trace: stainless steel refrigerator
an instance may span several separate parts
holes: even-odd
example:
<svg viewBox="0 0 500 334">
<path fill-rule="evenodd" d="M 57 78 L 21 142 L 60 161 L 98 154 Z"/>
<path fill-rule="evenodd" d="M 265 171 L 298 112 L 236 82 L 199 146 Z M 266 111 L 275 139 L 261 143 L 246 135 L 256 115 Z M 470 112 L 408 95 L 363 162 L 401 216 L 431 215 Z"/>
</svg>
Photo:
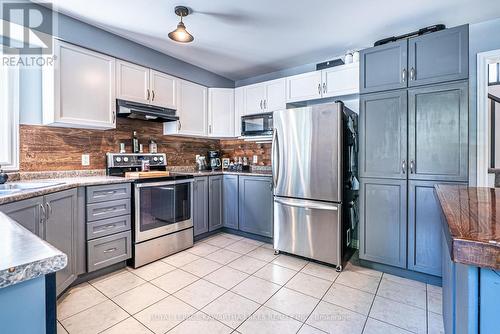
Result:
<svg viewBox="0 0 500 334">
<path fill-rule="evenodd" d="M 356 219 L 353 214 L 353 208 L 345 206 L 347 200 L 351 205 L 355 202 L 356 192 L 356 156 L 355 152 L 357 118 L 355 113 L 346 108 L 342 102 L 336 102 L 278 111 L 273 114 L 274 130 L 273 134 L 272 159 L 274 190 L 274 250 L 301 256 L 336 265 L 338 270 L 342 270 L 342 260 L 344 248 L 349 245 Z"/>
</svg>

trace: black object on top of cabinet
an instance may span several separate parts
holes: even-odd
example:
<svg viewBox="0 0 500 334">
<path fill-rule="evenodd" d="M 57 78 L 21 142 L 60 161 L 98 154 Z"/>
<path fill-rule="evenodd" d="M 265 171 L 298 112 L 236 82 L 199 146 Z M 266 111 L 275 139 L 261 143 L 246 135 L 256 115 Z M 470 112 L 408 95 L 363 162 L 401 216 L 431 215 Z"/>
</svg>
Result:
<svg viewBox="0 0 500 334">
<path fill-rule="evenodd" d="M 361 94 L 423 85 L 464 79 L 468 78 L 468 24 L 415 37 L 366 49 L 360 51 L 360 90 Z"/>
<path fill-rule="evenodd" d="M 388 43 L 398 41 L 396 40 L 406 39 L 412 37 L 420 36 L 421 35 L 439 31 L 445 29 L 445 25 L 441 24 L 436 24 L 438 25 L 434 25 L 419 29 L 419 30 L 405 34 L 382 39 L 375 42 L 374 45 L 375 46 L 383 45 Z"/>
</svg>

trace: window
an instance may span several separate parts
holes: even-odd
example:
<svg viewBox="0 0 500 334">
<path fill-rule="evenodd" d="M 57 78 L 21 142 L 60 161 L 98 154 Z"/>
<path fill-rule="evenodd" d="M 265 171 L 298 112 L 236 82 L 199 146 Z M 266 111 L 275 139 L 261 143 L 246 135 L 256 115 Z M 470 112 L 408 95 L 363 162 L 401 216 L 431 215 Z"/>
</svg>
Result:
<svg viewBox="0 0 500 334">
<path fill-rule="evenodd" d="M 496 85 L 500 84 L 500 63 L 492 63 L 494 64 L 489 64 L 488 71 L 488 84 L 491 85 Z"/>
<path fill-rule="evenodd" d="M 9 67 L 0 62 L 0 163 L 1 169 L 11 171 L 19 169 L 19 69 L 16 67 Z M 0 49 L 0 59 L 2 59 L 3 55 Z"/>
</svg>

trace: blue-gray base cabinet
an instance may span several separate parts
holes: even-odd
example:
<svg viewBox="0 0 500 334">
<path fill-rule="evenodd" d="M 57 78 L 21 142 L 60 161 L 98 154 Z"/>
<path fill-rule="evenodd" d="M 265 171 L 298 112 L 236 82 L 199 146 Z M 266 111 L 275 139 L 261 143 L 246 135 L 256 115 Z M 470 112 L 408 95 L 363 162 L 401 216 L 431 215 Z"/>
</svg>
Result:
<svg viewBox="0 0 500 334">
<path fill-rule="evenodd" d="M 497 333 L 500 328 L 500 319 L 499 315 L 500 301 L 500 270 L 495 270 L 456 263 L 451 260 L 448 246 L 446 242 L 445 236 L 441 233 L 443 251 L 442 256 L 443 276 L 442 280 L 443 292 L 443 317 L 445 333 L 450 334 Z"/>
<path fill-rule="evenodd" d="M 209 215 L 208 216 L 209 208 L 209 187 L 208 185 L 209 179 L 208 175 L 203 177 L 195 177 L 193 183 L 193 230 L 194 236 L 198 236 L 209 231 L 208 223 Z"/>
<path fill-rule="evenodd" d="M 239 211 L 238 190 L 239 184 L 238 180 L 239 176 L 237 175 L 224 175 L 223 180 L 223 226 L 229 228 L 238 230 L 239 226 L 239 216 L 238 218 Z"/>
<path fill-rule="evenodd" d="M 360 198 L 360 248 L 359 255 L 360 259 L 372 261 L 402 268 L 406 268 L 407 229 L 407 180 L 365 178 L 360 180 L 360 190 L 359 194 Z"/>
<path fill-rule="evenodd" d="M 209 176 L 209 196 L 208 194 L 209 202 L 209 231 L 213 231 L 219 229 L 223 227 L 223 218 L 222 207 L 223 199 L 222 201 L 223 191 L 223 175 L 217 175 L 215 176 Z"/>
<path fill-rule="evenodd" d="M 86 188 L 86 237 L 87 259 L 87 272 L 92 272 L 126 260 L 131 258 L 132 254 L 131 215 L 131 187 L 130 183 L 123 183 L 121 184 L 116 184 L 96 186 L 90 186 Z"/>
<path fill-rule="evenodd" d="M 441 233 L 442 229 L 441 216 L 441 209 L 434 193 L 434 186 L 437 184 L 461 184 L 459 183 L 411 180 L 408 183 L 408 255 L 407 268 L 412 270 L 431 275 L 441 276 L 442 271 L 441 264 L 442 260 Z"/>
<path fill-rule="evenodd" d="M 67 266 L 56 274 L 56 288 L 58 295 L 73 283 L 77 276 L 78 272 L 76 260 L 78 252 L 85 251 L 77 247 L 78 239 L 78 233 L 77 224 L 79 220 L 78 215 L 83 214 L 83 210 L 77 207 L 77 189 L 75 188 L 29 199 L 11 203 L 0 206 L 0 210 L 29 230 L 48 242 L 67 255 L 68 261 Z"/>
<path fill-rule="evenodd" d="M 273 197 L 272 178 L 267 176 L 225 174 L 219 175 L 195 177 L 193 189 L 193 214 L 194 236 L 204 237 L 214 231 L 224 228 L 234 232 L 242 232 L 249 237 L 255 236 L 269 238 L 273 238 Z"/>
<path fill-rule="evenodd" d="M 273 237 L 273 195 L 272 178 L 268 177 L 245 176 L 241 175 L 239 177 L 239 229 L 243 231 L 271 238 Z"/>
</svg>

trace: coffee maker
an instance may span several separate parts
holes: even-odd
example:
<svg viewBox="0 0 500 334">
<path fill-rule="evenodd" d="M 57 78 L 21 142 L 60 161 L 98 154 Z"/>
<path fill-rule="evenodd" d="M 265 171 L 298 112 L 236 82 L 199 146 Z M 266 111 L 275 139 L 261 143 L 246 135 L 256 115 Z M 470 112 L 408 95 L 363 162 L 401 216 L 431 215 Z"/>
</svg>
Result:
<svg viewBox="0 0 500 334">
<path fill-rule="evenodd" d="M 208 151 L 208 159 L 210 166 L 211 169 L 214 170 L 219 170 L 221 169 L 221 165 L 220 152 L 218 151 Z"/>
</svg>

